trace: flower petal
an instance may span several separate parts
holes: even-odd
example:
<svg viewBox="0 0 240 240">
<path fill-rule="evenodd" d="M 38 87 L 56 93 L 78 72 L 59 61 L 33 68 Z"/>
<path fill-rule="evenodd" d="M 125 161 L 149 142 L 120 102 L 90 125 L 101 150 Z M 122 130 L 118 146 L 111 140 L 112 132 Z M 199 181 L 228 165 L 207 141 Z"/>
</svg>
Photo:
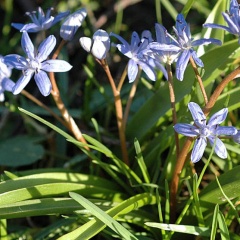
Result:
<svg viewBox="0 0 240 240">
<path fill-rule="evenodd" d="M 138 66 L 134 60 L 130 59 L 128 63 L 128 75 L 129 81 L 130 83 L 134 81 L 136 79 L 138 72 Z"/>
<path fill-rule="evenodd" d="M 226 118 L 228 113 L 228 109 L 226 108 L 223 109 L 217 112 L 213 115 L 211 117 L 208 122 L 208 126 L 213 126 L 219 124 L 221 124 Z"/>
<path fill-rule="evenodd" d="M 12 92 L 13 88 L 15 84 L 12 80 L 8 78 L 5 78 L 3 79 L 1 84 L 4 91 L 7 91 Z"/>
<path fill-rule="evenodd" d="M 223 159 L 227 158 L 227 151 L 225 146 L 223 142 L 218 138 L 213 136 L 209 136 L 208 139 L 211 145 L 211 147 L 212 145 L 213 147 L 216 140 L 215 148 L 214 150 L 217 155 L 221 158 Z"/>
<path fill-rule="evenodd" d="M 206 118 L 202 110 L 199 105 L 193 102 L 190 102 L 188 105 L 188 107 L 190 111 L 194 121 L 197 126 L 201 128 L 205 126 L 206 124 Z"/>
<path fill-rule="evenodd" d="M 41 68 L 43 70 L 49 72 L 64 72 L 69 71 L 72 67 L 69 63 L 63 60 L 55 60 L 52 59 L 48 60 L 42 63 Z"/>
<path fill-rule="evenodd" d="M 42 30 L 41 26 L 38 25 L 34 23 L 28 23 L 30 24 L 25 24 L 20 30 L 20 32 L 25 32 L 23 31 L 29 32 L 31 33 L 40 31 Z"/>
<path fill-rule="evenodd" d="M 53 50 L 56 44 L 56 38 L 52 35 L 51 35 L 43 41 L 41 43 L 38 49 L 38 53 L 36 58 L 41 62 L 47 59 L 50 54 Z"/>
<path fill-rule="evenodd" d="M 18 23 L 11 23 L 11 26 L 19 30 L 21 30 L 23 28 L 24 24 Z"/>
<path fill-rule="evenodd" d="M 15 95 L 20 93 L 25 87 L 28 83 L 32 77 L 34 73 L 34 71 L 29 71 L 28 74 L 24 75 L 17 81 L 12 90 L 13 94 Z"/>
<path fill-rule="evenodd" d="M 218 126 L 215 133 L 216 133 L 217 136 L 222 135 L 227 135 L 229 136 L 237 134 L 237 129 L 235 127 L 229 126 Z"/>
<path fill-rule="evenodd" d="M 176 132 L 185 136 L 192 137 L 197 137 L 195 136 L 199 135 L 199 129 L 196 127 L 190 124 L 180 123 L 176 123 L 178 124 L 174 125 L 174 129 Z"/>
<path fill-rule="evenodd" d="M 138 61 L 138 63 L 141 67 L 142 69 L 146 74 L 150 80 L 155 81 L 156 79 L 156 75 L 152 67 L 146 63 L 142 61 Z"/>
<path fill-rule="evenodd" d="M 98 59 L 102 59 L 106 58 L 107 49 L 106 48 L 102 41 L 101 41 L 97 39 L 95 40 L 94 40 L 91 52 L 92 52 L 93 56 L 97 58 Z"/>
<path fill-rule="evenodd" d="M 34 78 L 37 85 L 40 91 L 43 96 L 48 96 L 50 94 L 52 87 L 51 82 L 46 72 L 40 70 L 37 74 L 35 74 Z"/>
<path fill-rule="evenodd" d="M 92 47 L 92 39 L 88 37 L 81 37 L 79 40 L 80 44 L 85 51 L 90 52 Z"/>
<path fill-rule="evenodd" d="M 182 52 L 179 57 L 177 61 L 176 68 L 176 78 L 181 81 L 183 80 L 185 70 L 187 66 L 190 56 L 190 51 L 188 50 L 186 50 Z"/>
<path fill-rule="evenodd" d="M 23 57 L 19 55 L 15 54 L 11 54 L 4 57 L 4 62 L 9 65 L 19 70 L 23 70 L 27 68 L 28 63 L 26 59 Z"/>
<path fill-rule="evenodd" d="M 34 59 L 34 46 L 27 32 L 25 30 L 22 35 L 21 41 L 21 45 L 24 51 L 28 57 L 30 59 Z"/>
<path fill-rule="evenodd" d="M 202 157 L 205 149 L 207 145 L 207 142 L 206 138 L 201 137 L 197 139 L 196 139 L 191 155 L 191 161 L 194 163 L 198 162 Z"/>
</svg>

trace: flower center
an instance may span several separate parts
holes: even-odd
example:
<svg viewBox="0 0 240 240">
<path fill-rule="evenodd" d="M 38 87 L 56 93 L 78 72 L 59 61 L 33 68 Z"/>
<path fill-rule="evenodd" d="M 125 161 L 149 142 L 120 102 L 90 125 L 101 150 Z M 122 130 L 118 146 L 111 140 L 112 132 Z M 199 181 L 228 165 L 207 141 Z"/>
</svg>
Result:
<svg viewBox="0 0 240 240">
<path fill-rule="evenodd" d="M 213 133 L 211 129 L 207 126 L 205 126 L 205 127 L 200 129 L 200 135 L 206 137 L 211 136 L 209 135 L 213 135 Z"/>
<path fill-rule="evenodd" d="M 41 63 L 40 63 L 34 59 L 33 60 L 29 60 L 29 67 L 37 73 L 38 73 L 41 67 Z"/>
</svg>

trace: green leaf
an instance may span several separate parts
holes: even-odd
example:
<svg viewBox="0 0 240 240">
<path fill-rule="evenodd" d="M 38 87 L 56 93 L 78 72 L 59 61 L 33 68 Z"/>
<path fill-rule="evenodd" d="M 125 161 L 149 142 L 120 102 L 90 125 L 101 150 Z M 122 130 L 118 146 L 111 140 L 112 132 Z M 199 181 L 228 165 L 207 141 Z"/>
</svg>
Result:
<svg viewBox="0 0 240 240">
<path fill-rule="evenodd" d="M 215 240 L 217 229 L 217 218 L 219 210 L 219 206 L 218 203 L 215 207 L 213 216 L 212 225 L 211 231 L 210 240 Z"/>
<path fill-rule="evenodd" d="M 220 231 L 221 236 L 221 240 L 230 240 L 229 231 L 227 226 L 223 215 L 222 212 L 219 211 L 218 214 L 217 218 L 218 222 L 218 224 Z"/>
<path fill-rule="evenodd" d="M 205 227 L 201 227 L 185 225 L 170 224 L 160 223 L 150 222 L 146 222 L 145 224 L 150 227 L 152 227 L 162 229 L 168 231 L 178 232 L 183 233 L 195 235 L 200 236 L 204 236 L 209 237 L 210 235 L 210 229 Z"/>
<path fill-rule="evenodd" d="M 39 144 L 35 144 L 33 139 L 25 135 L 21 135 L 23 136 L 19 136 L 8 139 L 1 142 L 0 143 L 0 153 L 1 151 L 0 165 L 5 166 L 17 167 L 31 164 L 37 161 L 43 157 L 44 152 L 44 148 Z"/>
<path fill-rule="evenodd" d="M 195 0 L 188 0 L 186 4 L 185 4 L 183 9 L 182 12 L 182 13 L 186 19 L 186 17 L 193 4 Z"/>
<path fill-rule="evenodd" d="M 133 211 L 134 210 L 150 204 L 156 204 L 156 197 L 150 194 L 146 193 L 142 194 L 139 194 L 130 198 L 126 200 L 114 207 L 105 212 L 107 214 L 116 220 L 119 215 L 123 216 L 128 213 Z M 66 239 L 71 240 L 80 239 L 78 240 L 86 239 L 90 239 L 107 226 L 103 223 L 103 222 L 98 219 L 93 219 L 88 222 L 82 226 L 75 230 L 70 233 L 66 234 L 57 240 L 64 240 Z"/>
<path fill-rule="evenodd" d="M 240 165 L 226 172 L 220 176 L 218 178 L 219 181 L 223 191 L 229 199 L 233 199 L 240 196 L 240 177 L 239 173 L 240 169 Z M 204 203 L 221 204 L 226 203 L 227 201 L 218 185 L 217 181 L 215 180 L 210 183 L 200 192 L 199 196 L 200 202 Z"/>
<path fill-rule="evenodd" d="M 126 229 L 119 223 L 102 210 L 90 201 L 78 194 L 72 192 L 68 194 L 71 196 L 71 197 L 85 208 L 89 210 L 92 214 L 104 223 L 119 235 L 125 239 L 126 240 L 136 239 L 137 240 L 137 238 Z"/>
</svg>

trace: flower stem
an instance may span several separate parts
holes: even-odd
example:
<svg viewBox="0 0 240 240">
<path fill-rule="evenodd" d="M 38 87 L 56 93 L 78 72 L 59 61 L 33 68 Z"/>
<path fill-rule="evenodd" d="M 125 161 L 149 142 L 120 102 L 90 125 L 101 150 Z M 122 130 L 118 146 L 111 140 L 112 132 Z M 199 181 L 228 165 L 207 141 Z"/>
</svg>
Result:
<svg viewBox="0 0 240 240">
<path fill-rule="evenodd" d="M 137 86 L 139 82 L 141 73 L 141 71 L 139 68 L 138 74 L 134 82 L 130 91 L 126 107 L 124 111 L 123 120 L 123 126 L 124 130 L 125 130 L 128 117 L 129 113 L 133 98 L 134 98 L 136 92 Z"/>
<path fill-rule="evenodd" d="M 168 82 L 170 98 L 172 113 L 173 124 L 174 126 L 177 122 L 177 118 L 175 102 L 175 97 L 173 81 L 173 76 L 172 74 L 171 65 L 169 64 L 166 65 L 168 76 Z M 178 157 L 180 150 L 179 143 L 179 139 L 178 134 L 175 130 L 174 132 L 175 138 L 176 150 L 176 154 Z"/>
<path fill-rule="evenodd" d="M 182 170 L 187 159 L 188 153 L 192 143 L 194 139 L 192 138 L 188 138 L 185 143 L 177 159 L 175 167 L 173 174 L 173 176 L 170 187 L 171 210 L 171 219 L 172 223 L 175 220 L 176 214 L 177 194 L 180 177 L 180 174 Z M 203 111 L 206 117 L 209 114 L 212 108 L 215 104 L 218 98 L 228 83 L 234 79 L 239 73 L 240 75 L 240 66 L 234 70 L 222 80 L 222 81 L 217 87 L 211 96 Z"/>
<path fill-rule="evenodd" d="M 120 79 L 119 83 L 117 87 L 117 91 L 119 91 L 120 92 L 125 79 L 127 75 L 127 73 L 128 63 L 124 70 Z"/>
<path fill-rule="evenodd" d="M 191 55 L 190 57 L 190 62 L 192 66 L 195 73 L 195 75 L 199 84 L 204 100 L 206 106 L 207 102 L 208 104 L 208 99 L 203 83 L 202 79 L 199 73 L 196 65 L 194 60 L 193 59 Z"/>
<path fill-rule="evenodd" d="M 122 103 L 121 99 L 120 92 L 117 90 L 116 85 L 111 74 L 109 67 L 105 59 L 101 60 L 99 62 L 103 68 L 109 80 L 112 90 L 114 97 L 115 109 L 116 113 L 117 121 L 118 128 L 120 141 L 122 154 L 123 160 L 125 164 L 129 166 L 129 161 L 127 149 L 125 132 L 125 128 L 123 122 L 123 114 Z"/>
<path fill-rule="evenodd" d="M 86 143 L 86 141 L 82 135 L 81 131 L 72 117 L 69 113 L 62 100 L 60 94 L 60 92 L 57 85 L 54 73 L 53 72 L 49 72 L 49 76 L 51 81 L 52 86 L 52 90 L 51 93 L 54 100 L 58 108 L 61 113 L 63 118 L 65 121 L 66 125 L 67 125 L 69 130 L 71 131 L 78 141 L 83 142 L 81 143 Z M 52 59 L 56 59 L 58 56 L 62 48 L 66 42 L 67 41 L 62 40 L 58 47 L 54 53 L 52 57 Z M 88 151 L 88 147 L 84 147 L 87 149 Z"/>
</svg>

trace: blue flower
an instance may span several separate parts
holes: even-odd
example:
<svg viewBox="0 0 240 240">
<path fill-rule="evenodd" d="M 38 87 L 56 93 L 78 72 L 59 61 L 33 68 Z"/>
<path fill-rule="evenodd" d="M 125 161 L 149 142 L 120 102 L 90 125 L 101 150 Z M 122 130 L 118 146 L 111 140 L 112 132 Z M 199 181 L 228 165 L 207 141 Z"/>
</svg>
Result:
<svg viewBox="0 0 240 240">
<path fill-rule="evenodd" d="M 15 83 L 10 79 L 10 78 L 12 71 L 12 67 L 8 66 L 4 61 L 4 60 L 3 56 L 0 56 L 0 102 L 4 101 L 5 97 L 4 96 L 4 91 L 12 91 L 12 89 Z"/>
<path fill-rule="evenodd" d="M 219 126 L 226 118 L 228 111 L 227 107 L 215 113 L 209 120 L 207 125 L 206 119 L 204 114 L 199 105 L 193 102 L 189 102 L 188 106 L 194 121 L 194 125 L 183 123 L 179 123 L 174 126 L 176 132 L 189 137 L 197 137 L 191 154 L 191 161 L 194 163 L 198 162 L 202 157 L 205 149 L 207 145 L 207 139 L 213 147 L 215 143 L 214 151 L 219 157 L 224 159 L 227 158 L 227 151 L 225 146 L 222 141 L 217 137 L 220 135 L 226 135 L 231 136 L 237 134 L 237 130 L 235 127 L 223 126 Z"/>
<path fill-rule="evenodd" d="M 85 8 L 83 8 L 79 10 L 68 16 L 64 22 L 63 23 L 60 30 L 60 36 L 66 41 L 71 41 L 73 38 L 75 34 L 78 29 L 82 24 L 82 23 L 87 15 L 87 12 Z"/>
<path fill-rule="evenodd" d="M 167 36 L 172 39 L 171 43 L 167 38 L 165 43 L 155 43 L 151 45 L 150 44 L 151 48 L 159 51 L 163 51 L 170 52 L 171 54 L 175 53 L 174 56 L 178 53 L 179 55 L 177 59 L 176 68 L 176 78 L 181 81 L 183 80 L 185 70 L 187 66 L 190 57 L 192 57 L 197 65 L 202 68 L 204 65 L 200 58 L 198 58 L 196 51 L 192 48 L 194 47 L 202 45 L 207 45 L 212 43 L 214 44 L 221 45 L 221 41 L 220 40 L 209 38 L 211 39 L 204 39 L 194 40 L 192 39 L 189 25 L 186 22 L 183 15 L 182 14 L 178 14 L 176 21 L 176 29 L 174 26 L 173 29 L 174 31 L 177 39 L 173 38 L 170 34 L 166 32 Z M 159 41 L 164 41 L 164 39 L 163 39 Z"/>
<path fill-rule="evenodd" d="M 148 62 L 148 57 L 143 54 L 143 52 L 148 46 L 149 40 L 148 38 L 144 38 L 140 39 L 139 35 L 135 32 L 133 32 L 132 35 L 131 40 L 131 44 L 130 44 L 120 36 L 116 34 L 112 33 L 109 35 L 115 37 L 123 44 L 116 44 L 116 46 L 120 52 L 126 56 L 130 59 L 128 63 L 128 73 L 129 83 L 133 82 L 136 78 L 138 73 L 139 67 L 140 66 L 150 79 L 154 81 L 156 80 L 156 76 L 153 68 Z"/>
<path fill-rule="evenodd" d="M 203 27 L 215 28 L 222 29 L 226 30 L 228 32 L 238 36 L 239 40 L 239 45 L 240 43 L 240 12 L 239 5 L 237 0 L 231 0 L 230 5 L 230 10 L 222 13 L 224 19 L 228 25 L 228 27 L 222 25 L 210 23 L 203 24 Z"/>
<path fill-rule="evenodd" d="M 101 29 L 98 29 L 93 35 L 93 39 L 86 37 L 82 37 L 79 39 L 80 43 L 84 50 L 88 51 L 86 52 L 91 52 L 95 58 L 96 57 L 98 59 L 105 59 L 108 52 L 110 48 L 110 40 L 109 36 L 107 32 Z"/>
<path fill-rule="evenodd" d="M 32 22 L 32 23 L 27 24 L 13 23 L 10 25 L 17 29 L 21 31 L 21 32 L 25 31 L 30 32 L 37 32 L 43 30 L 47 30 L 62 19 L 69 15 L 69 11 L 63 12 L 54 17 L 50 15 L 53 8 L 48 9 L 48 10 L 45 16 L 45 14 L 40 6 L 39 8 L 38 6 L 38 12 L 34 11 L 32 12 L 26 12 L 26 16 L 27 15 L 31 18 Z"/>
<path fill-rule="evenodd" d="M 56 38 L 52 35 L 45 39 L 40 45 L 37 51 L 35 51 L 34 46 L 29 37 L 27 32 L 24 31 L 22 35 L 21 44 L 23 49 L 27 56 L 27 59 L 21 56 L 16 54 L 12 54 L 8 55 L 4 58 L 5 63 L 23 72 L 23 76 L 17 81 L 12 90 L 13 94 L 17 94 L 21 92 L 29 82 L 33 75 L 37 85 L 41 93 L 45 96 L 49 95 L 52 87 L 50 80 L 46 72 L 63 72 L 68 71 L 73 67 L 69 63 L 63 60 L 46 60 L 54 48 L 56 44 Z"/>
</svg>

